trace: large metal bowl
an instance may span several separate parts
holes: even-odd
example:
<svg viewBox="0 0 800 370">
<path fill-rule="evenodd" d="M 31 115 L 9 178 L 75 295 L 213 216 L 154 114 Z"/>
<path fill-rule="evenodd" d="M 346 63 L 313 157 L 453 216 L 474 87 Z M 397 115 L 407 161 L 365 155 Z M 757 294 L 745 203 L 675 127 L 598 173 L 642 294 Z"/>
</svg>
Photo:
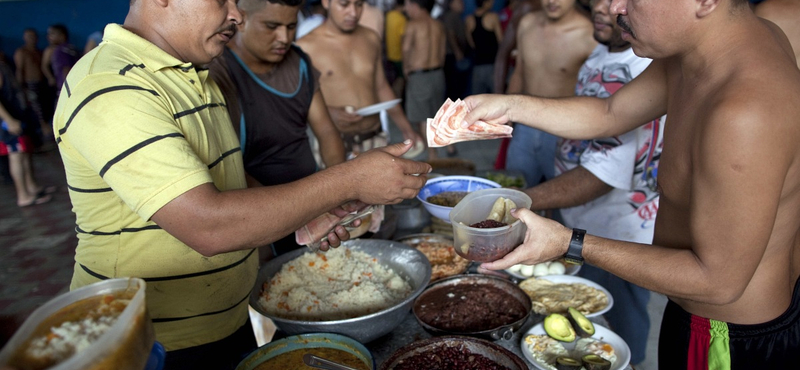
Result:
<svg viewBox="0 0 800 370">
<path fill-rule="evenodd" d="M 532 303 L 529 297 L 519 286 L 512 282 L 502 278 L 489 275 L 477 274 L 451 276 L 432 283 L 415 301 L 412 310 L 417 321 L 424 329 L 433 335 L 450 335 L 475 336 L 493 340 L 508 340 L 512 338 L 515 332 L 519 330 L 531 314 Z M 463 284 L 472 284 L 490 286 L 498 289 L 506 293 L 517 301 L 519 301 L 525 309 L 525 315 L 521 318 L 513 322 L 510 322 L 500 326 L 483 330 L 466 332 L 461 332 L 437 328 L 422 320 L 417 312 L 417 306 L 416 302 L 424 296 L 431 294 L 436 294 L 437 292 L 450 287 Z"/>
<path fill-rule="evenodd" d="M 386 309 L 367 315 L 350 319 L 327 321 L 305 321 L 286 319 L 266 313 L 259 303 L 263 283 L 268 281 L 278 272 L 284 264 L 305 253 L 307 249 L 299 249 L 280 256 L 268 262 L 260 268 L 256 283 L 250 294 L 250 304 L 256 311 L 272 320 L 278 328 L 288 335 L 325 332 L 346 335 L 362 343 L 366 343 L 390 332 L 406 318 L 416 297 L 425 289 L 431 278 L 431 267 L 426 257 L 416 249 L 399 242 L 384 240 L 357 240 L 344 241 L 343 246 L 355 251 L 361 251 L 377 259 L 379 263 L 388 266 L 411 285 L 413 291 L 404 300 Z"/>
</svg>

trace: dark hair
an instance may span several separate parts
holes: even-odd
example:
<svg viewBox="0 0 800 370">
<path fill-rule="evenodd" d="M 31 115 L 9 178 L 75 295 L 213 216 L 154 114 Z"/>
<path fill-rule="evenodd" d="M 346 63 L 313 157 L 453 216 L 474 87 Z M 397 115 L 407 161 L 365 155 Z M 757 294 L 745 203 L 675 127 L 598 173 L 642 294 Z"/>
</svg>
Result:
<svg viewBox="0 0 800 370">
<path fill-rule="evenodd" d="M 435 4 L 435 0 L 409 0 L 412 2 L 416 4 L 421 8 L 426 9 L 429 14 L 432 10 Z"/>
<path fill-rule="evenodd" d="M 55 24 L 50 26 L 50 28 L 58 32 L 59 32 L 65 36 L 65 39 L 69 39 L 69 34 L 68 30 L 66 26 L 62 24 Z"/>
<path fill-rule="evenodd" d="M 241 0 L 238 4 L 239 8 L 243 10 L 252 12 L 256 9 L 261 9 L 268 2 L 274 4 L 282 5 L 287 6 L 294 7 L 302 5 L 304 0 Z"/>
<path fill-rule="evenodd" d="M 27 28 L 26 27 L 23 31 L 23 33 L 31 32 L 36 33 L 37 33 L 37 30 L 35 28 L 31 27 Z"/>
<path fill-rule="evenodd" d="M 477 0 L 475 1 L 476 7 L 476 9 L 480 9 L 483 5 L 483 4 L 487 2 L 489 0 Z"/>
</svg>

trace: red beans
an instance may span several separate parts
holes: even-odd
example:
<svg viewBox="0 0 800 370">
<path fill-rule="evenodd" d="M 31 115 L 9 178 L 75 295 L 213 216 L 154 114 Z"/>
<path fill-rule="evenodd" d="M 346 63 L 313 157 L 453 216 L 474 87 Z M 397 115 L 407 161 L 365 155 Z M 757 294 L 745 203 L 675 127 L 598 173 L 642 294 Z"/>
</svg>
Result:
<svg viewBox="0 0 800 370">
<path fill-rule="evenodd" d="M 396 370 L 511 370 L 506 367 L 499 364 L 481 355 L 471 353 L 462 346 L 454 347 L 443 345 L 400 361 L 393 369 Z"/>
<path fill-rule="evenodd" d="M 480 222 L 470 225 L 470 227 L 479 228 L 496 228 L 500 227 L 507 226 L 507 224 L 502 222 L 500 222 L 493 220 L 485 220 Z"/>
</svg>

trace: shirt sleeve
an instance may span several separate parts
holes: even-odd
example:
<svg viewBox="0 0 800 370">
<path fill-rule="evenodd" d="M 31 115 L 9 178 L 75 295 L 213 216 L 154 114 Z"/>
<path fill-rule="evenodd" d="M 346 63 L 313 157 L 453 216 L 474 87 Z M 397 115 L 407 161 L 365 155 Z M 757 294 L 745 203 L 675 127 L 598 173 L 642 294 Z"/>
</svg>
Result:
<svg viewBox="0 0 800 370">
<path fill-rule="evenodd" d="M 592 140 L 580 158 L 580 165 L 586 169 L 608 185 L 618 189 L 629 190 L 633 187 L 632 181 L 636 155 L 636 132 L 634 130 L 619 136 L 615 137 Z"/>
<path fill-rule="evenodd" d="M 197 156 L 174 118 L 164 91 L 142 84 L 131 84 L 131 79 L 119 78 L 110 78 L 106 76 L 101 87 L 97 89 L 76 88 L 68 103 L 74 106 L 66 110 L 72 112 L 71 117 L 60 130 L 60 137 L 69 148 L 77 153 L 91 169 L 107 183 L 126 205 L 147 221 L 161 207 L 185 192 L 199 185 L 213 181 L 206 165 Z M 84 80 L 81 84 L 91 85 L 90 81 Z"/>
</svg>

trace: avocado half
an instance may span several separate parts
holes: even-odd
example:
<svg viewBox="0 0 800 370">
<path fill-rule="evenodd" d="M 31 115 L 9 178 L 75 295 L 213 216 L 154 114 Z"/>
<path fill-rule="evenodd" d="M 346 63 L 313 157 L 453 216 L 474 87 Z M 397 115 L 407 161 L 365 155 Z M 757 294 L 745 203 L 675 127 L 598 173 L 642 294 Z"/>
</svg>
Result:
<svg viewBox="0 0 800 370">
<path fill-rule="evenodd" d="M 582 357 L 583 365 L 587 370 L 611 370 L 611 362 L 597 355 L 593 354 L 589 354 Z"/>
<path fill-rule="evenodd" d="M 563 314 L 553 313 L 545 317 L 543 325 L 546 333 L 553 339 L 564 342 L 573 342 L 576 338 L 576 332 L 573 328 L 569 320 Z"/>
<path fill-rule="evenodd" d="M 578 360 L 568 357 L 563 356 L 556 359 L 556 370 L 582 370 L 582 361 Z"/>
<path fill-rule="evenodd" d="M 593 336 L 595 333 L 595 328 L 592 322 L 587 318 L 580 312 L 574 308 L 570 307 L 568 310 L 568 318 L 571 324 L 579 336 L 585 338 Z"/>
</svg>

